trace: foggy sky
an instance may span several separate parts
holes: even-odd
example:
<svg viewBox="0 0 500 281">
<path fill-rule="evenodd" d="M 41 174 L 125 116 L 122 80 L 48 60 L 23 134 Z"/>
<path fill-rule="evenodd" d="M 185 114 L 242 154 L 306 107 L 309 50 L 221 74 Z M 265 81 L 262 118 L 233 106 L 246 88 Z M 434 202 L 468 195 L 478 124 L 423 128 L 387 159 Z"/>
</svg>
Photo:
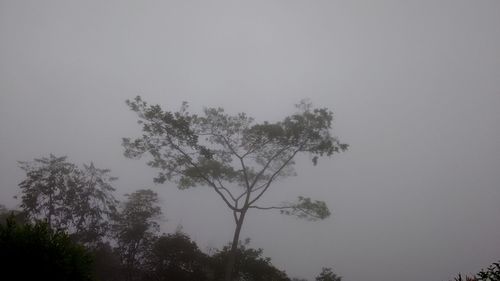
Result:
<svg viewBox="0 0 500 281">
<path fill-rule="evenodd" d="M 293 112 L 293 104 L 304 98 L 335 111 L 334 134 L 351 145 L 350 150 L 313 167 L 308 157 L 298 158 L 297 175 L 274 185 L 264 200 L 278 202 L 305 195 L 326 201 L 333 212 L 332 217 L 322 222 L 306 222 L 270 212 L 253 212 L 248 215 L 241 238 L 251 237 L 253 247 L 262 247 L 274 264 L 292 276 L 311 278 L 324 266 L 330 266 L 346 280 L 406 280 L 447 280 L 459 272 L 475 272 L 500 258 L 500 1 L 488 1 L 130 1 L 0 1 L 0 203 L 13 209 L 19 203 L 11 197 L 19 193 L 18 183 L 24 179 L 16 161 L 27 161 L 50 154 L 67 155 L 69 161 L 79 164 L 93 161 L 98 168 L 110 168 L 119 179 L 115 185 L 120 195 L 140 188 L 152 188 L 161 195 L 164 214 L 163 231 L 173 231 L 179 225 L 198 242 L 202 250 L 223 245 L 232 238 L 233 222 L 230 213 L 214 194 L 202 188 L 179 192 L 171 183 L 155 186 L 152 181 L 155 171 L 147 167 L 144 160 L 132 160 L 124 158 L 120 138 L 140 135 L 135 115 L 126 108 L 124 100 L 140 94 L 147 102 L 158 103 L 168 109 L 177 109 L 184 100 L 189 102 L 193 111 L 201 111 L 204 106 L 221 106 L 233 113 L 244 111 L 260 120 L 276 121 Z"/>
</svg>

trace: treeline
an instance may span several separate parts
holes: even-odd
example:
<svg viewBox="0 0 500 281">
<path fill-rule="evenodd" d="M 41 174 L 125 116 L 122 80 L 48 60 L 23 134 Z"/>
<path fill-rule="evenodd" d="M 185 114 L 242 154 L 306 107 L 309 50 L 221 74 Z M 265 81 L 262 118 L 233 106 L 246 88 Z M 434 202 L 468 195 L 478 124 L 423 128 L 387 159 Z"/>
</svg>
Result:
<svg viewBox="0 0 500 281">
<path fill-rule="evenodd" d="M 100 169 L 91 164 L 79 166 L 69 162 L 67 158 L 50 155 L 30 162 L 20 162 L 20 166 L 27 175 L 20 184 L 20 210 L 8 210 L 0 204 L 0 258 L 1 280 L 35 280 L 135 281 L 182 281 L 186 280 L 211 281 L 225 280 L 226 267 L 231 251 L 231 243 L 221 249 L 214 249 L 210 254 L 204 253 L 192 239 L 179 229 L 173 234 L 160 234 L 159 221 L 163 215 L 157 194 L 151 190 L 141 189 L 125 196 L 125 200 L 121 202 L 115 198 L 112 182 L 117 178 L 111 177 L 109 169 Z M 249 248 L 249 241 L 239 243 L 236 253 L 233 280 L 258 281 L 307 281 L 306 279 L 292 278 L 272 264 L 270 258 L 263 256 L 262 249 Z M 453 281 L 500 281 L 500 263 L 495 263 L 473 276 L 458 275 Z M 322 268 L 315 281 L 341 281 L 342 277 L 338 276 L 331 268 Z"/>
<path fill-rule="evenodd" d="M 230 250 L 229 246 L 214 250 L 211 254 L 204 253 L 188 235 L 180 230 L 170 234 L 161 234 L 158 221 L 163 217 L 157 194 L 151 190 L 142 189 L 126 195 L 123 203 L 115 198 L 112 183 L 115 179 L 107 169 L 100 169 L 91 164 L 79 166 L 67 161 L 66 157 L 50 155 L 30 162 L 20 162 L 20 167 L 26 172 L 26 177 L 20 184 L 20 210 L 8 210 L 0 207 L 0 262 L 4 276 L 16 276 L 13 280 L 27 280 L 36 277 L 43 280 L 97 280 L 108 281 L 177 280 L 223 280 L 226 261 Z M 239 245 L 235 265 L 235 280 L 273 281 L 292 280 L 286 273 L 272 265 L 270 258 L 264 257 L 261 249 L 249 248 L 248 241 Z M 324 268 L 315 280 L 322 281 L 341 281 L 339 277 L 329 268 Z"/>
</svg>

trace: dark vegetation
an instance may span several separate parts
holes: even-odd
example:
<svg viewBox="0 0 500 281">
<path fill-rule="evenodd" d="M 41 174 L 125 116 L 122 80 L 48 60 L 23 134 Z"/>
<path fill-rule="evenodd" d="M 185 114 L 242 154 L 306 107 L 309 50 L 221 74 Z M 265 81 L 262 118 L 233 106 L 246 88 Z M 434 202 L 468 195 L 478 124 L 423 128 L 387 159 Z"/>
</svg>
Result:
<svg viewBox="0 0 500 281">
<path fill-rule="evenodd" d="M 322 220 L 329 216 L 330 212 L 325 202 L 298 195 L 296 202 L 284 202 L 269 206 L 260 205 L 259 200 L 275 181 L 294 174 L 294 157 L 300 153 L 309 154 L 315 166 L 320 156 L 329 156 L 347 149 L 347 145 L 340 142 L 330 134 L 334 114 L 326 109 L 316 109 L 304 102 L 298 105 L 298 112 L 279 122 L 257 124 L 245 114 L 229 115 L 219 108 L 209 108 L 200 116 L 188 113 L 186 104 L 177 112 L 164 111 L 157 105 L 151 106 L 138 97 L 127 104 L 138 114 L 143 132 L 142 137 L 134 140 L 124 138 L 125 156 L 135 158 L 147 154 L 151 160 L 148 165 L 159 170 L 156 182 L 174 181 L 182 189 L 203 185 L 213 189 L 233 214 L 235 227 L 232 241 L 228 245 L 209 254 L 203 252 L 191 238 L 180 230 L 169 234 L 160 234 L 159 218 L 163 217 L 157 194 L 150 189 L 142 189 L 126 195 L 123 203 L 116 199 L 112 183 L 115 179 L 107 169 L 99 169 L 91 163 L 79 166 L 67 161 L 66 157 L 50 156 L 19 164 L 27 175 L 20 185 L 20 210 L 8 210 L 0 205 L 0 261 L 3 277 L 16 276 L 11 280 L 33 280 L 168 281 L 200 280 L 225 281 L 243 280 L 248 281 L 306 281 L 305 279 L 291 278 L 283 271 L 275 267 L 260 249 L 249 248 L 249 239 L 241 243 L 240 234 L 246 213 L 251 210 L 277 210 L 286 215 L 292 215 L 310 220 Z M 500 265 L 496 263 L 474 276 L 464 278 L 471 281 L 500 281 Z M 315 281 L 339 281 L 343 280 L 330 268 L 322 268 Z M 459 274 L 455 281 L 463 281 Z"/>
<path fill-rule="evenodd" d="M 241 230 L 247 213 L 252 210 L 279 210 L 282 214 L 291 215 L 310 220 L 322 220 L 330 216 L 330 212 L 325 202 L 298 195 L 295 202 L 283 202 L 268 206 L 261 205 L 260 200 L 276 181 L 295 174 L 294 165 L 296 156 L 300 154 L 309 155 L 316 166 L 320 157 L 328 157 L 347 149 L 348 145 L 339 141 L 331 132 L 334 114 L 326 108 L 314 108 L 310 103 L 303 101 L 296 105 L 297 111 L 281 121 L 272 123 L 266 122 L 259 123 L 244 113 L 229 115 L 221 108 L 206 108 L 201 115 L 190 113 L 186 102 L 177 112 L 165 111 L 158 105 L 150 105 L 138 96 L 133 100 L 127 100 L 130 109 L 137 113 L 143 134 L 136 139 L 124 138 L 125 157 L 136 158 L 146 155 L 151 159 L 147 164 L 159 171 L 155 181 L 159 183 L 170 181 L 177 183 L 179 190 L 199 186 L 207 186 L 213 190 L 232 213 L 235 222 L 233 237 L 228 253 L 224 273 L 224 281 L 231 281 L 239 274 L 235 271 Z"/>
<path fill-rule="evenodd" d="M 110 171 L 96 168 L 93 164 L 85 165 L 81 169 L 76 165 L 68 162 L 66 158 L 50 155 L 30 162 L 22 162 L 21 167 L 26 173 L 26 177 L 20 184 L 21 210 L 8 210 L 0 204 L 0 254 L 3 276 L 15 276 L 15 280 L 100 280 L 105 281 L 186 280 L 224 280 L 227 261 L 231 251 L 231 244 L 209 254 L 203 252 L 189 236 L 181 231 L 169 234 L 160 234 L 160 227 L 157 221 L 163 216 L 157 194 L 151 190 L 142 189 L 126 195 L 123 203 L 114 198 L 114 189 L 111 185 L 113 178 L 109 176 Z M 238 246 L 235 257 L 234 280 L 262 281 L 269 280 L 281 281 L 291 280 L 286 273 L 272 265 L 271 260 L 263 255 L 263 250 L 250 248 L 248 240 Z"/>
<path fill-rule="evenodd" d="M 471 276 L 465 275 L 463 278 L 461 274 L 457 274 L 459 275 L 452 280 L 455 281 L 500 281 L 500 261 L 494 263 L 487 268 L 486 269 L 482 269 L 480 272 L 475 275 Z"/>
<path fill-rule="evenodd" d="M 0 262 L 2 269 L 1 273 L 4 280 L 48 280 L 61 281 L 65 280 L 84 281 L 88 281 L 93 280 L 91 272 L 92 267 L 92 255 L 81 245 L 74 243 L 67 234 L 62 231 L 52 229 L 46 222 L 38 222 L 34 224 L 21 224 L 16 221 L 16 217 L 12 215 L 5 220 L 0 226 Z"/>
</svg>

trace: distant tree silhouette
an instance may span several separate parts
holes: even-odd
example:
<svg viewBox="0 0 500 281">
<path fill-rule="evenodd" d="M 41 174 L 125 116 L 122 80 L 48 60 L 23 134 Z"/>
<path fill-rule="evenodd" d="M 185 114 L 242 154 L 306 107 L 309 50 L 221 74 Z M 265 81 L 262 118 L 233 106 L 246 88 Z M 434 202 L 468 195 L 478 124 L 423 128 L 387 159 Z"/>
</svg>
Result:
<svg viewBox="0 0 500 281">
<path fill-rule="evenodd" d="M 151 249 L 152 244 L 156 239 L 156 234 L 159 230 L 159 226 L 156 221 L 161 214 L 161 209 L 158 203 L 158 197 L 156 193 L 150 190 L 142 189 L 126 195 L 127 201 L 123 202 L 121 208 L 114 218 L 113 230 L 117 245 L 117 250 L 120 255 L 122 264 L 125 266 L 127 280 L 136 280 L 140 278 L 147 254 Z"/>
<path fill-rule="evenodd" d="M 294 157 L 300 153 L 311 155 L 312 163 L 316 165 L 319 157 L 332 155 L 347 149 L 348 145 L 341 142 L 330 133 L 334 114 L 326 108 L 313 108 L 310 103 L 302 102 L 296 106 L 298 111 L 279 122 L 272 123 L 268 122 L 256 123 L 244 113 L 233 115 L 226 114 L 222 108 L 206 108 L 202 115 L 190 114 L 186 102 L 178 112 L 163 111 L 159 105 L 149 105 L 138 96 L 133 100 L 126 100 L 130 109 L 138 114 L 143 133 L 142 137 L 135 139 L 124 138 L 125 157 L 136 158 L 146 154 L 152 158 L 147 165 L 160 170 L 155 182 L 175 181 L 180 189 L 198 186 L 208 186 L 218 195 L 233 214 L 235 226 L 232 242 L 226 261 L 225 280 L 231 281 L 240 234 L 245 216 L 250 209 L 270 210 L 275 209 L 282 213 L 312 220 L 323 219 L 331 215 L 325 202 L 299 196 L 296 202 L 284 202 L 278 205 L 268 206 L 257 205 L 259 200 L 275 181 L 294 174 Z"/>
<path fill-rule="evenodd" d="M 263 251 L 262 249 L 254 249 L 246 247 L 249 242 L 248 240 L 244 243 L 240 243 L 236 253 L 236 260 L 234 274 L 234 280 L 259 281 L 290 281 L 285 272 L 278 269 L 271 264 L 271 259 L 267 257 L 262 257 Z M 212 261 L 215 280 L 223 280 L 225 271 L 225 265 L 231 249 L 230 245 L 225 247 L 212 256 Z"/>
<path fill-rule="evenodd" d="M 335 274 L 331 268 L 325 267 L 324 267 L 319 275 L 317 276 L 315 280 L 318 281 L 341 281 L 342 279 L 342 277 Z"/>
<path fill-rule="evenodd" d="M 67 234 L 61 231 L 52 230 L 46 222 L 38 222 L 34 224 L 29 223 L 22 225 L 16 223 L 14 218 L 10 217 L 5 224 L 0 225 L 0 264 L 2 269 L 0 273 L 2 280 L 42 280 L 65 281 L 88 281 L 93 280 L 91 267 L 92 263 L 91 255 L 86 251 L 84 247 L 74 243 Z"/>
<path fill-rule="evenodd" d="M 154 243 L 151 250 L 148 254 L 147 263 L 148 280 L 157 281 L 166 281 L 170 280 L 183 281 L 188 281 L 195 280 L 200 281 L 209 280 L 210 271 L 209 266 L 209 257 L 199 250 L 198 246 L 185 233 L 177 232 L 173 234 L 163 235 L 158 239 Z"/>
<path fill-rule="evenodd" d="M 494 263 L 487 268 L 482 270 L 474 276 L 471 276 L 465 275 L 464 280 L 461 274 L 459 272 L 458 276 L 453 279 L 455 281 L 500 281 L 500 261 Z"/>
<path fill-rule="evenodd" d="M 68 232 L 74 240 L 88 245 L 98 243 L 107 233 L 109 229 L 109 219 L 116 210 L 117 202 L 112 193 L 114 189 L 110 184 L 115 178 L 109 176 L 109 170 L 96 168 L 93 164 L 85 165 L 81 169 L 74 164 L 67 162 L 66 157 L 57 157 L 51 154 L 49 157 L 45 157 L 29 162 L 20 162 L 20 166 L 26 173 L 26 177 L 19 185 L 22 195 L 21 208 L 30 220 L 45 219 L 50 227 L 64 230 Z"/>
<path fill-rule="evenodd" d="M 477 279 L 480 281 L 500 281 L 500 260 L 491 265 L 486 269 L 481 270 L 477 275 Z"/>
</svg>

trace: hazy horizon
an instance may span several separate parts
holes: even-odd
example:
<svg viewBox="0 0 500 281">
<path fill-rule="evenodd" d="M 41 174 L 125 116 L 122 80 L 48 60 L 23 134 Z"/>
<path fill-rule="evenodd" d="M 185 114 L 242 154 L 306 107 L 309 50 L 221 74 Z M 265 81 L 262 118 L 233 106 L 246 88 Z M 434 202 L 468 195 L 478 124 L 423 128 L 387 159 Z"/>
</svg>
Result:
<svg viewBox="0 0 500 281">
<path fill-rule="evenodd" d="M 148 103 L 159 103 L 164 109 L 175 110 L 186 100 L 193 111 L 200 112 L 204 107 L 221 106 L 231 113 L 244 112 L 258 120 L 277 121 L 294 111 L 294 104 L 305 98 L 310 99 L 315 105 L 331 109 L 335 115 L 333 134 L 351 146 L 349 150 L 330 159 L 322 159 L 315 168 L 307 156 L 297 159 L 297 175 L 275 184 L 266 198 L 270 202 L 290 200 L 299 194 L 327 201 L 333 217 L 321 222 L 307 222 L 269 212 L 252 211 L 246 219 L 241 238 L 250 237 L 252 247 L 261 247 L 274 264 L 292 277 L 312 278 L 324 267 L 331 267 L 346 280 L 396 281 L 449 280 L 458 273 L 473 273 L 500 259 L 500 56 L 500 2 L 496 1 L 198 1 L 0 1 L 0 204 L 14 209 L 19 202 L 13 199 L 24 176 L 16 161 L 28 161 L 53 153 L 77 164 L 93 162 L 98 168 L 108 168 L 120 179 L 114 184 L 119 195 L 143 188 L 151 188 L 160 194 L 165 219 L 161 230 L 171 233 L 179 224 L 204 250 L 225 245 L 232 238 L 233 224 L 231 214 L 215 195 L 203 188 L 178 191 L 173 183 L 155 185 L 152 180 L 156 171 L 146 166 L 145 161 L 124 158 L 121 138 L 140 136 L 135 114 L 128 109 L 124 101 L 140 94 Z"/>
</svg>

